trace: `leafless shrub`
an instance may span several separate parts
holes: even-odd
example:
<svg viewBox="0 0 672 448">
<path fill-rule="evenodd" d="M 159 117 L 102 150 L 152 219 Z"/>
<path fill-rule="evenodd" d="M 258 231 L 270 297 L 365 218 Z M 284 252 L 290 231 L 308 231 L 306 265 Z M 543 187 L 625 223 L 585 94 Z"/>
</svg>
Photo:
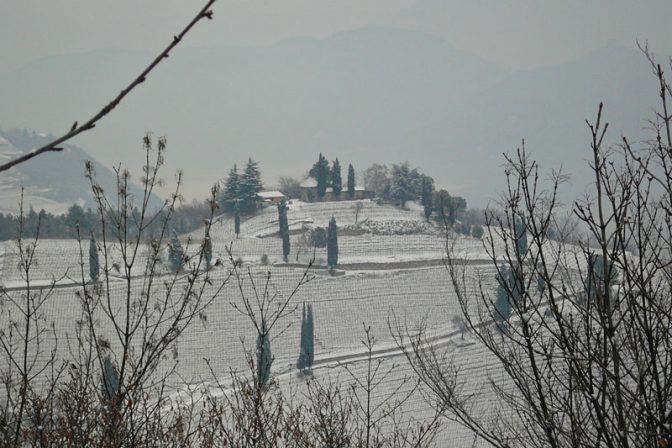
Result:
<svg viewBox="0 0 672 448">
<path fill-rule="evenodd" d="M 552 233 L 563 236 L 557 192 L 564 177 L 554 173 L 547 188 L 540 179 L 539 166 L 528 158 L 524 148 L 507 159 L 507 186 L 498 213 L 488 215 L 485 246 L 496 272 L 496 298 L 490 281 L 476 280 L 479 294 L 468 293 L 469 274 L 448 246 L 447 268 L 469 330 L 489 357 L 484 363 L 493 366 L 486 380 L 478 384 L 463 375 L 459 363 L 421 334 L 401 333 L 399 343 L 418 376 L 436 400 L 446 408 L 448 417 L 470 430 L 485 444 L 498 447 L 599 447 L 669 446 L 672 441 L 670 426 L 672 419 L 672 359 L 669 348 L 672 340 L 672 280 L 669 267 L 672 251 L 672 158 L 668 101 L 672 93 L 660 67 L 644 46 L 658 81 L 662 110 L 651 124 L 655 137 L 638 150 L 625 138 L 619 147 L 607 148 L 603 141 L 607 131 L 601 104 L 595 122 L 588 122 L 595 192 L 582 201 L 578 201 L 570 208 L 585 232 L 578 242 L 548 237 Z"/>
</svg>

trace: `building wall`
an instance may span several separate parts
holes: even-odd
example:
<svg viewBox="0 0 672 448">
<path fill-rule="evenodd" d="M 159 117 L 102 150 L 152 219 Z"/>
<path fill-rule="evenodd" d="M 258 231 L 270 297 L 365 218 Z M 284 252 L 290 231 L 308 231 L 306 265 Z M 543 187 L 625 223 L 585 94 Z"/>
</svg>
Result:
<svg viewBox="0 0 672 448">
<path fill-rule="evenodd" d="M 351 200 L 372 199 L 374 195 L 372 191 L 355 191 L 354 199 L 350 199 L 346 189 L 344 189 L 339 196 L 335 195 L 331 192 L 326 192 L 321 201 L 336 201 Z M 301 190 L 302 191 L 301 198 L 303 201 L 310 202 L 315 202 L 319 201 L 317 194 L 317 187 L 302 187 Z"/>
</svg>

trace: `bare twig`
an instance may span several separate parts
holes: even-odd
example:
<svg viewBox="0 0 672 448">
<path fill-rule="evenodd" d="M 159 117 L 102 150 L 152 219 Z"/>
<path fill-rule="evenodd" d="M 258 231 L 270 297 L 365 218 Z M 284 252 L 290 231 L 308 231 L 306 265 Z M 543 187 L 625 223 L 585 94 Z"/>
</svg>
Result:
<svg viewBox="0 0 672 448">
<path fill-rule="evenodd" d="M 170 43 L 138 76 L 113 99 L 96 114 L 80 126 L 76 120 L 68 132 L 52 141 L 39 148 L 33 150 L 4 164 L 0 165 L 0 172 L 5 171 L 19 164 L 29 160 L 37 156 L 47 152 L 56 152 L 64 150 L 59 145 L 71 139 L 81 133 L 93 129 L 96 125 L 96 123 L 111 112 L 133 89 L 146 80 L 146 78 L 163 59 L 168 58 L 171 51 L 199 21 L 205 18 L 212 19 L 213 13 L 210 8 L 216 0 L 209 0 L 206 4 L 181 32 L 173 37 Z"/>
</svg>

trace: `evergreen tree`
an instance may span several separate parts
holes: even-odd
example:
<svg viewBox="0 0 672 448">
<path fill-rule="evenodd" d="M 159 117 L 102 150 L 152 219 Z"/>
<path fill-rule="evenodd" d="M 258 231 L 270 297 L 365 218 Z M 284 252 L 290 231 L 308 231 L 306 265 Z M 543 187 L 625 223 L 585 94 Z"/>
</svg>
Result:
<svg viewBox="0 0 672 448">
<path fill-rule="evenodd" d="M 327 243 L 327 233 L 324 227 L 317 227 L 311 230 L 310 229 L 308 236 L 308 240 L 311 246 L 315 248 L 322 248 L 326 247 Z"/>
<path fill-rule="evenodd" d="M 279 224 L 279 233 L 282 240 L 283 258 L 286 263 L 290 252 L 290 243 L 288 222 L 287 213 L 287 206 L 285 200 L 283 200 L 278 204 Z"/>
<path fill-rule="evenodd" d="M 302 312 L 302 315 L 300 337 L 300 350 L 296 365 L 297 369 L 303 371 L 308 368 L 307 361 L 306 345 L 307 335 L 307 328 L 306 305 L 304 301 Z"/>
<path fill-rule="evenodd" d="M 317 194 L 320 199 L 324 197 L 328 185 L 329 177 L 329 163 L 325 157 L 320 153 L 317 161 L 310 170 L 309 175 L 314 178 L 317 182 Z"/>
<path fill-rule="evenodd" d="M 234 211 L 234 230 L 237 238 L 238 238 L 240 231 L 240 213 L 239 208 L 236 204 Z"/>
<path fill-rule="evenodd" d="M 307 322 L 307 329 L 306 331 L 307 335 L 305 348 L 307 363 L 307 368 L 311 370 L 314 362 L 314 320 L 313 315 L 312 304 L 308 304 L 307 309 L 307 314 L 306 318 Z"/>
<path fill-rule="evenodd" d="M 341 165 L 337 157 L 332 163 L 331 176 L 331 183 L 333 194 L 338 197 L 342 191 L 342 184 Z"/>
<path fill-rule="evenodd" d="M 528 248 L 527 233 L 525 223 L 520 219 L 516 218 L 514 223 L 515 239 L 517 250 L 521 257 L 526 254 Z"/>
<path fill-rule="evenodd" d="M 297 362 L 297 369 L 303 371 L 307 371 L 311 369 L 314 361 L 314 331 L 313 322 L 312 305 L 308 304 L 307 309 L 305 302 L 303 306 L 301 328 L 300 353 Z"/>
<path fill-rule="evenodd" d="M 355 185 L 356 187 L 355 181 L 356 183 L 355 176 L 355 172 L 353 167 L 352 164 L 349 164 L 348 171 L 348 176 L 347 180 L 348 184 L 347 189 L 349 198 L 352 199 L 355 197 Z"/>
<path fill-rule="evenodd" d="M 260 388 L 268 384 L 271 374 L 271 367 L 273 359 L 272 356 L 270 342 L 270 336 L 267 329 L 265 320 L 262 320 L 262 325 L 257 338 L 256 349 L 256 369 L 257 383 Z"/>
<path fill-rule="evenodd" d="M 206 269 L 210 270 L 211 266 L 212 254 L 212 242 L 210 237 L 208 233 L 205 237 L 203 244 L 203 255 L 205 259 L 206 263 Z"/>
<path fill-rule="evenodd" d="M 119 374 L 111 359 L 110 354 L 104 354 L 102 370 L 102 392 L 103 400 L 108 406 L 114 402 L 119 391 Z"/>
<path fill-rule="evenodd" d="M 399 202 L 399 206 L 403 207 L 407 201 L 414 200 L 421 194 L 421 175 L 417 169 L 410 169 L 408 162 L 405 162 L 401 164 L 394 164 L 392 168 L 392 173 L 390 189 L 390 193 L 391 197 Z"/>
<path fill-rule="evenodd" d="M 256 210 L 258 193 L 263 190 L 260 171 L 258 167 L 258 163 L 249 158 L 246 166 L 240 177 L 239 186 L 240 211 L 244 213 L 250 213 Z"/>
<path fill-rule="evenodd" d="M 168 246 L 169 252 L 169 258 L 171 269 L 175 272 L 180 272 L 183 266 L 184 262 L 184 250 L 174 230 L 173 235 L 170 241 Z"/>
<path fill-rule="evenodd" d="M 236 203 L 239 199 L 240 177 L 236 164 L 234 164 L 233 168 L 230 170 L 225 183 L 221 198 L 221 204 L 222 210 L 229 212 L 233 211 Z"/>
<path fill-rule="evenodd" d="M 338 259 L 337 227 L 335 218 L 332 217 L 329 223 L 327 233 L 327 263 L 329 268 L 333 268 L 337 265 Z"/>
<path fill-rule="evenodd" d="M 446 190 L 442 189 L 434 192 L 432 200 L 433 207 L 433 211 L 436 212 L 436 219 L 443 223 L 452 227 L 454 224 L 460 212 L 466 209 L 467 204 L 464 198 L 457 196 L 451 196 Z"/>
<path fill-rule="evenodd" d="M 428 222 L 433 210 L 433 194 L 434 190 L 433 179 L 428 176 L 422 176 L 422 194 L 421 198 L 424 211 L 424 216 Z"/>
<path fill-rule="evenodd" d="M 594 304 L 600 306 L 604 303 L 605 288 L 609 288 L 617 282 L 618 278 L 618 272 L 611 259 L 608 260 L 607 272 L 608 284 L 605 284 L 604 277 L 604 262 L 603 257 L 597 254 L 591 253 L 588 258 L 588 264 L 586 278 L 584 282 L 584 286 L 585 290 L 584 297 L 580 297 L 580 303 L 585 304 L 585 296 Z"/>
<path fill-rule="evenodd" d="M 482 239 L 484 234 L 484 231 L 482 226 L 478 225 L 473 225 L 471 229 L 471 236 L 477 239 Z"/>
<path fill-rule="evenodd" d="M 291 245 L 290 247 L 290 239 L 289 232 L 285 231 L 282 236 L 282 242 L 283 258 L 286 263 L 287 263 L 290 252 Z"/>
<path fill-rule="evenodd" d="M 90 278 L 92 282 L 97 282 L 99 277 L 100 269 L 99 260 L 99 256 L 97 246 L 95 239 L 93 235 L 91 235 L 89 246 L 89 270 Z"/>
<path fill-rule="evenodd" d="M 511 316 L 512 312 L 512 305 L 518 303 L 521 295 L 521 288 L 519 284 L 519 280 L 512 268 L 502 267 L 499 275 L 497 292 L 493 316 L 496 324 L 500 331 L 506 331 L 506 324 Z"/>
<path fill-rule="evenodd" d="M 277 205 L 278 213 L 279 235 L 282 236 L 284 232 L 286 227 L 288 227 L 287 218 L 287 207 L 286 202 L 283 198 Z"/>
</svg>

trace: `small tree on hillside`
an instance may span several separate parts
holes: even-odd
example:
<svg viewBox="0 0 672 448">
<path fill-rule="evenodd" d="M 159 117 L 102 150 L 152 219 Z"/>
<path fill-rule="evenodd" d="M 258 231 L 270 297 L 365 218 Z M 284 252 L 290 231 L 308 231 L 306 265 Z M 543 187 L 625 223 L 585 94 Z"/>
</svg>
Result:
<svg viewBox="0 0 672 448">
<path fill-rule="evenodd" d="M 334 196 L 339 196 L 342 191 L 342 184 L 341 165 L 337 157 L 332 163 L 331 176 L 331 184 Z"/>
<path fill-rule="evenodd" d="M 239 199 L 240 177 L 236 163 L 230 171 L 225 181 L 221 199 L 221 209 L 228 212 L 234 211 L 235 205 Z"/>
<path fill-rule="evenodd" d="M 526 254 L 528 246 L 527 236 L 527 232 L 525 224 L 519 217 L 515 221 L 514 230 L 515 228 L 515 239 L 518 253 L 522 255 Z"/>
<path fill-rule="evenodd" d="M 240 201 L 239 206 L 241 211 L 245 213 L 250 213 L 255 211 L 257 206 L 257 196 L 263 189 L 259 167 L 259 163 L 249 158 L 245 169 L 240 177 L 239 186 L 239 197 Z"/>
<path fill-rule="evenodd" d="M 73 204 L 68 210 L 66 216 L 66 222 L 68 227 L 70 231 L 70 236 L 76 237 L 79 232 L 86 234 L 91 232 L 91 224 L 88 219 L 87 215 L 83 208 L 77 204 Z"/>
<path fill-rule="evenodd" d="M 422 203 L 424 210 L 424 215 L 428 223 L 433 210 L 433 205 L 432 198 L 434 190 L 434 183 L 432 178 L 428 176 L 422 176 L 422 193 L 421 197 Z"/>
<path fill-rule="evenodd" d="M 359 214 L 364 207 L 362 201 L 357 201 L 354 206 L 355 214 L 355 223 L 353 224 L 357 225 L 358 221 L 358 218 Z"/>
<path fill-rule="evenodd" d="M 307 362 L 305 348 L 305 343 L 307 335 L 306 306 L 305 302 L 304 302 L 302 311 L 302 315 L 300 335 L 300 345 L 299 356 L 297 360 L 296 365 L 297 369 L 303 371 L 307 369 Z"/>
<path fill-rule="evenodd" d="M 208 230 L 205 237 L 202 245 L 203 255 L 205 259 L 206 265 L 206 269 L 210 269 L 212 265 L 211 263 L 212 259 L 212 243 Z"/>
<path fill-rule="evenodd" d="M 432 199 L 433 209 L 436 214 L 436 219 L 442 223 L 452 227 L 458 217 L 466 208 L 467 204 L 464 198 L 457 196 L 452 196 L 444 189 L 435 191 Z"/>
<path fill-rule="evenodd" d="M 502 266 L 497 276 L 498 284 L 496 295 L 496 300 L 494 304 L 493 319 L 497 327 L 501 332 L 505 332 L 508 321 L 512 313 L 512 305 L 517 302 L 519 294 L 519 289 L 516 285 L 516 278 L 512 269 Z"/>
<path fill-rule="evenodd" d="M 270 342 L 270 335 L 265 320 L 262 320 L 262 324 L 257 337 L 256 350 L 256 379 L 259 388 L 268 385 L 271 375 L 271 368 L 273 360 Z"/>
<path fill-rule="evenodd" d="M 329 163 L 325 157 L 320 153 L 317 161 L 310 170 L 309 175 L 314 178 L 317 182 L 317 194 L 320 199 L 324 197 L 328 185 L 329 177 Z"/>
<path fill-rule="evenodd" d="M 314 332 L 312 306 L 310 303 L 306 306 L 305 302 L 303 306 L 301 329 L 300 352 L 297 362 L 297 369 L 304 371 L 309 371 L 312 367 L 314 359 Z"/>
<path fill-rule="evenodd" d="M 234 229 L 236 236 L 236 238 L 238 238 L 240 233 L 240 211 L 238 206 L 236 204 L 234 211 Z"/>
<path fill-rule="evenodd" d="M 326 247 L 328 238 L 327 235 L 327 231 L 322 227 L 317 227 L 309 231 L 309 242 L 311 247 L 318 248 L 322 248 Z"/>
<path fill-rule="evenodd" d="M 112 411 L 116 404 L 119 391 L 119 373 L 117 368 L 112 361 L 111 356 L 107 349 L 105 349 L 100 351 L 106 352 L 103 359 L 102 366 L 102 372 L 101 376 L 102 382 L 102 397 L 108 411 Z"/>
<path fill-rule="evenodd" d="M 286 263 L 287 263 L 291 248 L 290 242 L 290 238 L 288 230 L 284 231 L 282 237 L 282 242 L 283 258 Z"/>
<path fill-rule="evenodd" d="M 169 252 L 169 259 L 172 271 L 175 272 L 180 272 L 184 264 L 184 250 L 180 241 L 175 231 L 173 231 L 173 234 L 168 246 Z"/>
<path fill-rule="evenodd" d="M 290 251 L 290 243 L 288 222 L 287 213 L 287 206 L 285 200 L 283 200 L 276 206 L 278 207 L 279 223 L 279 233 L 282 240 L 283 260 L 287 262 Z"/>
<path fill-rule="evenodd" d="M 355 189 L 356 185 L 355 172 L 353 167 L 352 164 L 349 164 L 348 168 L 347 185 L 348 198 L 352 199 L 355 197 Z"/>
<path fill-rule="evenodd" d="M 421 175 L 417 169 L 411 169 L 407 161 L 401 164 L 393 164 L 392 169 L 392 174 L 390 188 L 390 196 L 394 199 L 398 201 L 400 207 L 403 207 L 407 201 L 414 200 L 420 196 L 421 190 Z"/>
<path fill-rule="evenodd" d="M 597 254 L 591 253 L 587 258 L 588 265 L 586 269 L 586 275 L 584 281 L 584 289 L 586 290 L 579 295 L 579 303 L 584 306 L 594 305 L 601 309 L 603 308 L 604 300 L 604 293 L 605 289 L 610 289 L 618 282 L 618 271 L 614 264 L 613 259 L 609 259 L 605 270 L 604 259 Z M 608 282 L 604 281 L 606 272 Z M 590 300 L 590 305 L 586 300 Z"/>
<path fill-rule="evenodd" d="M 332 217 L 329 223 L 327 233 L 327 263 L 329 268 L 332 269 L 337 265 L 338 259 L 337 227 L 335 218 Z"/>
<path fill-rule="evenodd" d="M 99 256 L 96 242 L 95 238 L 92 234 L 89 243 L 89 270 L 90 278 L 92 282 L 97 282 L 100 274 Z"/>
<path fill-rule="evenodd" d="M 478 239 L 482 239 L 484 235 L 484 231 L 482 226 L 478 225 L 473 225 L 471 229 L 471 236 L 474 238 Z"/>
<path fill-rule="evenodd" d="M 391 183 L 387 166 L 375 163 L 368 168 L 363 173 L 364 186 L 367 191 L 371 191 L 379 198 L 384 199 L 388 199 L 390 195 Z"/>
<path fill-rule="evenodd" d="M 314 362 L 314 322 L 312 304 L 307 304 L 307 333 L 306 350 L 308 368 L 311 370 Z"/>
</svg>

